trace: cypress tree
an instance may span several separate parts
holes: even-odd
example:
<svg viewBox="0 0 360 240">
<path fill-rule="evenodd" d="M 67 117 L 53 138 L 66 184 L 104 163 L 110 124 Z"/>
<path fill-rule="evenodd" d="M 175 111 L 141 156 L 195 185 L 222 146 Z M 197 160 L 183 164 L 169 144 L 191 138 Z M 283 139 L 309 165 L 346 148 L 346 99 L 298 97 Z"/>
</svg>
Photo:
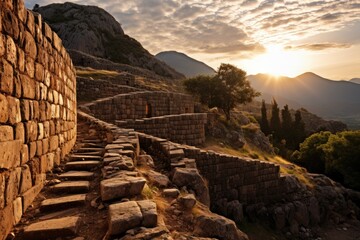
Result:
<svg viewBox="0 0 360 240">
<path fill-rule="evenodd" d="M 305 126 L 304 122 L 303 122 L 300 110 L 297 110 L 295 114 L 295 120 L 293 124 L 294 134 L 294 148 L 299 149 L 299 144 L 303 142 L 304 141 L 306 137 Z"/>
<path fill-rule="evenodd" d="M 275 99 L 273 99 L 272 106 L 272 115 L 270 121 L 270 127 L 273 133 L 274 139 L 278 141 L 280 141 L 281 136 L 281 125 L 279 113 L 280 111 L 277 103 Z"/>
<path fill-rule="evenodd" d="M 282 128 L 281 137 L 286 140 L 286 146 L 289 147 L 293 146 L 293 138 L 294 132 L 293 125 L 294 125 L 292 121 L 291 113 L 290 113 L 288 105 L 285 105 L 283 109 L 281 110 L 282 122 Z"/>
<path fill-rule="evenodd" d="M 260 126 L 262 131 L 265 135 L 269 135 L 271 132 L 269 124 L 267 117 L 267 112 L 265 100 L 262 100 L 261 115 L 261 119 Z"/>
</svg>

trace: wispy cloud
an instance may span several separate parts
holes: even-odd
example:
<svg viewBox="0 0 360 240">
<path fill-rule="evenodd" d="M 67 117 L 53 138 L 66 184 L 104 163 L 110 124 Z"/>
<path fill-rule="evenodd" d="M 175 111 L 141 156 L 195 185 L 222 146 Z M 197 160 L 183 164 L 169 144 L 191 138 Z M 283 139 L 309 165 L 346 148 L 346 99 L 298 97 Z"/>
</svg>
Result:
<svg viewBox="0 0 360 240">
<path fill-rule="evenodd" d="M 288 50 L 293 49 L 301 49 L 313 51 L 319 51 L 334 48 L 347 48 L 351 47 L 351 44 L 335 43 L 312 43 L 310 44 L 304 44 L 292 46 L 287 46 L 284 48 Z"/>
<path fill-rule="evenodd" d="M 293 41 L 321 33 L 335 31 L 360 19 L 360 5 L 358 0 L 218 0 L 116 0 L 109 1 L 101 0 L 72 0 L 72 2 L 83 4 L 100 6 L 112 14 L 122 25 L 126 33 L 140 41 L 143 45 L 153 53 L 161 51 L 174 49 L 186 52 L 199 52 L 211 55 L 223 53 L 227 56 L 242 56 L 246 57 L 263 52 L 266 44 L 279 43 L 296 49 L 317 50 L 350 47 L 345 44 L 321 43 L 312 43 L 296 46 L 290 46 Z M 29 0 L 26 5 L 31 8 L 35 3 L 43 5 L 66 0 Z"/>
</svg>

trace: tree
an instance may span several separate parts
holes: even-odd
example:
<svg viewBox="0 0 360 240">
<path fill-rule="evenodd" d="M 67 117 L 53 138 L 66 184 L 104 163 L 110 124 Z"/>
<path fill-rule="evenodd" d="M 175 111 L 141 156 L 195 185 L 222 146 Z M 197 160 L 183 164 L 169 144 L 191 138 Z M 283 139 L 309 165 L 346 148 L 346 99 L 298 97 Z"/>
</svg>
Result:
<svg viewBox="0 0 360 240">
<path fill-rule="evenodd" d="M 306 137 L 305 126 L 305 125 L 302 119 L 301 112 L 300 110 L 297 110 L 295 114 L 295 120 L 293 124 L 293 137 L 294 149 L 298 149 L 299 148 L 299 144 L 304 141 Z"/>
<path fill-rule="evenodd" d="M 260 125 L 262 131 L 265 135 L 269 135 L 271 133 L 267 116 L 267 112 L 265 100 L 262 100 L 261 114 L 261 118 Z"/>
<path fill-rule="evenodd" d="M 281 131 L 281 125 L 279 113 L 280 111 L 277 103 L 275 99 L 273 99 L 272 106 L 272 113 L 270 121 L 270 127 L 273 133 L 274 139 L 278 141 L 282 140 L 281 139 L 280 133 Z"/>
<path fill-rule="evenodd" d="M 293 124 L 291 115 L 288 105 L 285 105 L 283 109 L 281 111 L 282 122 L 281 131 L 281 137 L 286 140 L 286 146 L 288 147 L 292 145 L 292 143 L 293 137 L 292 139 L 293 134 L 293 130 L 292 128 Z"/>
<path fill-rule="evenodd" d="M 198 96 L 201 103 L 208 105 L 210 107 L 218 107 L 223 110 L 228 121 L 230 118 L 230 111 L 238 104 L 243 104 L 249 102 L 251 102 L 254 97 L 259 96 L 259 93 L 257 92 L 251 87 L 249 82 L 246 77 L 246 72 L 230 64 L 221 64 L 215 76 L 211 77 L 200 76 L 193 78 L 187 79 L 184 83 L 186 90 L 194 95 Z"/>
</svg>

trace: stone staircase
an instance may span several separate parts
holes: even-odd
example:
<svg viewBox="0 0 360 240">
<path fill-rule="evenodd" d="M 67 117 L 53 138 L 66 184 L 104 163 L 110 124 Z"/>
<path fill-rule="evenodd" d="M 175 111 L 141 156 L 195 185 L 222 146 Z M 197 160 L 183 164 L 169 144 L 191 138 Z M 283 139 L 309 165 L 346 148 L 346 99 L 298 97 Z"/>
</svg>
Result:
<svg viewBox="0 0 360 240">
<path fill-rule="evenodd" d="M 150 200 L 144 200 L 141 195 L 147 180 L 139 175 L 135 167 L 136 163 L 135 159 L 139 148 L 137 137 L 132 131 L 123 131 L 121 135 L 110 144 L 105 143 L 99 133 L 95 134 L 90 125 L 80 122 L 78 126 L 77 142 L 71 154 L 68 155 L 65 162 L 55 170 L 56 174 L 47 174 L 47 185 L 24 216 L 15 229 L 15 239 L 27 240 L 68 239 L 84 240 L 113 239 L 117 236 L 124 235 L 128 230 L 139 227 L 153 228 L 157 226 L 157 210 L 156 203 Z"/>
</svg>

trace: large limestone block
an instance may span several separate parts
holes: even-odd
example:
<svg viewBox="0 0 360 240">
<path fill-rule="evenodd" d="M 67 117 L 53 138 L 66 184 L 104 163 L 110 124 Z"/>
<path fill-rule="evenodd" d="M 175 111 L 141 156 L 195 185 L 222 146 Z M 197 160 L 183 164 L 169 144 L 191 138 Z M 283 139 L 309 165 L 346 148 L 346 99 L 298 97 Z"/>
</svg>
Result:
<svg viewBox="0 0 360 240">
<path fill-rule="evenodd" d="M 239 230 L 236 225 L 233 221 L 224 217 L 214 214 L 207 216 L 207 215 L 196 217 L 194 231 L 195 236 L 199 236 L 203 237 L 223 239 L 232 240 L 248 240 L 247 235 Z"/>
<path fill-rule="evenodd" d="M 8 112 L 9 107 L 7 99 L 5 95 L 2 95 L 0 92 L 0 123 L 6 123 L 8 119 L 9 114 L 9 110 Z"/>
<path fill-rule="evenodd" d="M 0 142 L 10 141 L 14 140 L 13 129 L 11 126 L 0 126 Z"/>
<path fill-rule="evenodd" d="M 210 198 L 208 189 L 206 185 L 205 181 L 196 169 L 180 168 L 176 168 L 173 177 L 172 182 L 179 187 L 181 187 L 185 186 L 190 189 L 192 189 L 195 191 L 197 199 L 204 204 L 208 206 L 210 206 Z"/>
<path fill-rule="evenodd" d="M 2 168 L 9 169 L 20 165 L 20 153 L 22 146 L 22 144 L 20 140 L 13 140 L 15 141 L 0 142 L 0 168 Z"/>
<path fill-rule="evenodd" d="M 102 181 L 100 185 L 100 189 L 102 200 L 104 201 L 121 198 L 135 196 L 141 194 L 142 190 L 143 189 L 146 182 L 145 178 L 140 177 L 136 177 L 126 176 L 126 177 L 107 179 Z"/>
<path fill-rule="evenodd" d="M 139 201 L 137 202 L 141 210 L 143 216 L 142 225 L 143 226 L 148 228 L 155 227 L 156 227 L 157 223 L 157 210 L 156 203 L 150 200 L 142 200 L 144 201 Z"/>
<path fill-rule="evenodd" d="M 4 60 L 0 61 L 0 92 L 6 93 L 8 94 L 12 94 L 13 88 L 13 68 L 10 63 L 3 59 Z"/>
<path fill-rule="evenodd" d="M 113 204 L 109 206 L 109 233 L 112 235 L 116 235 L 125 233 L 128 230 L 136 227 L 140 227 L 143 219 L 140 207 L 139 206 L 135 201 L 128 201 L 130 202 L 126 202 L 115 204 Z"/>
<path fill-rule="evenodd" d="M 20 103 L 19 99 L 17 99 L 13 97 L 8 96 L 7 99 L 9 107 L 8 112 L 9 110 L 9 117 L 8 122 L 12 125 L 16 124 L 17 123 L 21 122 L 21 118 Z"/>
</svg>

